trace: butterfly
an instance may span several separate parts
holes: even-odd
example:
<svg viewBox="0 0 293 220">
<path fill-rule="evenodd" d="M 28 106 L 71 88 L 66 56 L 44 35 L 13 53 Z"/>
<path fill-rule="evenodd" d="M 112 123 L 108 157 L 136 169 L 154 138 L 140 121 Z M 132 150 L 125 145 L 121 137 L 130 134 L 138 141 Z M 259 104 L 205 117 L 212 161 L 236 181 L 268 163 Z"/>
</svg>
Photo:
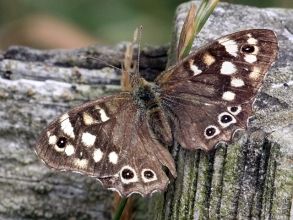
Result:
<svg viewBox="0 0 293 220">
<path fill-rule="evenodd" d="M 154 191 L 165 191 L 170 180 L 163 170 L 162 165 L 168 168 L 173 177 L 177 176 L 176 169 L 173 158 L 165 146 L 177 142 L 186 150 L 202 149 L 207 152 L 215 149 L 220 142 L 230 142 L 234 132 L 238 129 L 247 129 L 247 119 L 253 115 L 252 107 L 256 94 L 263 83 L 265 75 L 278 55 L 278 41 L 273 31 L 264 29 L 252 29 L 231 34 L 220 38 L 200 48 L 163 72 L 152 82 L 148 82 L 137 74 L 132 75 L 131 79 L 132 91 L 113 94 L 81 105 L 66 112 L 54 120 L 40 135 L 36 143 L 35 149 L 37 154 L 48 166 L 57 170 L 74 171 L 94 177 L 101 181 L 106 188 L 117 191 L 122 197 L 127 197 L 133 193 L 138 193 L 145 197 L 150 196 Z"/>
</svg>

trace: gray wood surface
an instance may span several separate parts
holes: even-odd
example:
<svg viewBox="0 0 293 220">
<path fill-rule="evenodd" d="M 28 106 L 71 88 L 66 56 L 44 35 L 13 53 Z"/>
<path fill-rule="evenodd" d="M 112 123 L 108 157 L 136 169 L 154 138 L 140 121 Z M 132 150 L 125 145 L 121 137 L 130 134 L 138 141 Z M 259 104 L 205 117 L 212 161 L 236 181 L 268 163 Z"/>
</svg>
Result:
<svg viewBox="0 0 293 220">
<path fill-rule="evenodd" d="M 151 199 L 146 199 L 136 196 L 133 215 L 134 219 L 286 219 L 293 218 L 292 209 L 293 175 L 293 143 L 292 132 L 293 116 L 292 112 L 293 94 L 293 55 L 292 51 L 293 33 L 293 10 L 279 9 L 261 9 L 224 3 L 220 3 L 199 35 L 194 42 L 194 49 L 223 35 L 250 28 L 267 28 L 275 31 L 279 40 L 280 56 L 268 74 L 254 105 L 255 116 L 249 120 L 249 130 L 235 133 L 233 145 L 222 146 L 214 153 L 206 154 L 201 151 L 184 151 L 177 145 L 171 150 L 176 161 L 178 176 L 176 180 L 172 179 L 166 194 L 155 193 Z M 0 219 L 111 219 L 113 193 L 102 188 L 98 181 L 76 173 L 56 172 L 46 167 L 35 154 L 33 149 L 37 136 L 48 123 L 67 109 L 77 105 L 120 90 L 119 81 L 120 72 L 96 62 L 84 60 L 87 55 L 96 56 L 108 63 L 119 67 L 124 58 L 125 42 L 112 47 L 96 45 L 74 50 L 54 50 L 46 51 L 23 47 L 14 46 L 1 53 L 0 70 Z M 158 73 L 164 70 L 167 60 L 167 46 L 145 48 L 141 54 L 140 73 L 149 80 L 153 80 Z M 176 11 L 169 63 L 173 63 L 179 33 L 190 3 L 180 5 Z"/>
<path fill-rule="evenodd" d="M 115 46 L 92 45 L 87 48 L 72 50 L 53 50 L 45 51 L 19 46 L 13 46 L 1 54 L 3 58 L 0 62 L 1 73 L 0 84 L 0 205 L 0 219 L 67 219 L 71 217 L 77 219 L 111 219 L 111 215 L 113 203 L 113 193 L 103 188 L 99 182 L 92 178 L 75 173 L 57 172 L 46 167 L 36 155 L 34 151 L 35 141 L 42 129 L 56 117 L 65 111 L 80 104 L 121 90 L 120 83 L 120 71 L 107 67 L 96 61 L 86 61 L 85 57 L 90 55 L 97 57 L 112 65 L 120 67 L 124 59 L 125 47 L 126 43 L 121 43 Z M 149 46 L 142 51 L 141 56 L 142 61 L 141 70 L 145 76 L 151 80 L 166 67 L 168 46 Z"/>
</svg>

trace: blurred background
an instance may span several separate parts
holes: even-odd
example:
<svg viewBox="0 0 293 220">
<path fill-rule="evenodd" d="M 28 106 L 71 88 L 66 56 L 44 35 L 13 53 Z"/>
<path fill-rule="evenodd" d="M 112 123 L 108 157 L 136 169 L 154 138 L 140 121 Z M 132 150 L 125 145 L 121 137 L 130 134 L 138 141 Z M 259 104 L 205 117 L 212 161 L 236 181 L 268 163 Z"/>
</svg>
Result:
<svg viewBox="0 0 293 220">
<path fill-rule="evenodd" d="M 172 30 L 173 17 L 177 6 L 186 1 L 180 0 L 158 0 L 154 1 L 144 0 L 125 0 L 121 1 L 109 0 L 52 0 L 48 1 L 32 0 L 0 0 L 0 50 L 5 50 L 11 45 L 23 45 L 41 49 L 62 48 L 67 49 L 87 46 L 94 43 L 107 44 L 115 44 L 121 41 L 131 41 L 133 38 L 133 33 L 136 27 L 143 25 L 142 43 L 142 47 L 146 44 L 164 44 L 170 42 Z M 230 3 L 247 5 L 259 7 L 272 7 L 293 8 L 293 0 L 226 0 Z"/>
</svg>

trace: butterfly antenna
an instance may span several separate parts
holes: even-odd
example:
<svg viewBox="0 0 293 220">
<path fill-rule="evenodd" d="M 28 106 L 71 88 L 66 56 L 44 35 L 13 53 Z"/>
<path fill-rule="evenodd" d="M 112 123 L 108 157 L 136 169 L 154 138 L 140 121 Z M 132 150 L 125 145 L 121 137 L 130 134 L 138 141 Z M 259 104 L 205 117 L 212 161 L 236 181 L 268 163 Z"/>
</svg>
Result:
<svg viewBox="0 0 293 220">
<path fill-rule="evenodd" d="M 115 69 L 126 73 L 130 75 L 130 76 L 134 75 L 130 72 L 128 72 L 124 70 L 119 68 L 107 63 L 107 62 L 104 61 L 98 58 L 89 56 L 85 58 L 88 60 L 95 60 L 100 62 L 106 65 L 107 66 L 108 66 Z"/>
</svg>

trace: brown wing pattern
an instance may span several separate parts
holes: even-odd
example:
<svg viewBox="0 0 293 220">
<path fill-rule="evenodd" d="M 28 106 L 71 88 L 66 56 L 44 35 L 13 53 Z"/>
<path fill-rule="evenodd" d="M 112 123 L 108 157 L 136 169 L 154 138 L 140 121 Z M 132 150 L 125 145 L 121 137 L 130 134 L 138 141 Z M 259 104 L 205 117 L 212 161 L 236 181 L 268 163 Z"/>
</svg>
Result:
<svg viewBox="0 0 293 220">
<path fill-rule="evenodd" d="M 267 30 L 257 29 L 238 32 L 218 39 L 194 52 L 184 59 L 161 74 L 155 81 L 162 89 L 161 95 L 162 105 L 178 119 L 173 123 L 177 125 L 174 133 L 174 137 L 184 148 L 193 149 L 201 148 L 207 151 L 212 150 L 218 142 L 223 141 L 229 142 L 235 130 L 239 128 L 246 128 L 247 119 L 252 115 L 252 103 L 257 92 L 264 81 L 264 77 L 267 72 L 276 58 L 278 53 L 278 44 L 277 39 L 273 31 Z"/>
<path fill-rule="evenodd" d="M 162 164 L 168 167 L 172 174 L 176 177 L 176 172 L 173 159 L 166 148 L 151 138 L 145 118 L 145 112 L 139 111 L 130 94 L 125 92 L 112 95 L 80 106 L 72 109 L 62 115 L 52 122 L 42 133 L 37 141 L 36 147 L 36 151 L 40 158 L 49 166 L 58 170 L 74 171 L 89 175 L 98 179 L 103 183 L 105 187 L 119 192 L 121 196 L 126 197 L 135 192 L 139 193 L 143 196 L 150 196 L 152 192 L 165 190 L 169 182 L 168 178 L 162 169 Z"/>
</svg>

